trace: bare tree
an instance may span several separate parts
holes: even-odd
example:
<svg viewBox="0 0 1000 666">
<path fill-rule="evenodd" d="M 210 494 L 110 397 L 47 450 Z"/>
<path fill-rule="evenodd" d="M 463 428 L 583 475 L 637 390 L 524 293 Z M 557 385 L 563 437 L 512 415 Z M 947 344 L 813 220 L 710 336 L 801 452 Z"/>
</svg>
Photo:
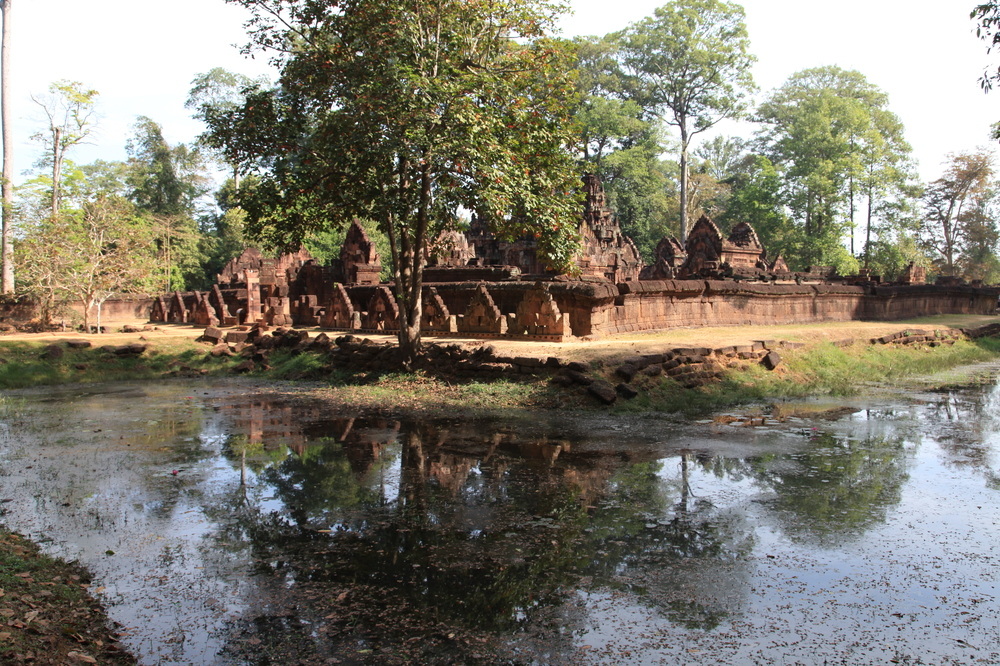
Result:
<svg viewBox="0 0 1000 666">
<path fill-rule="evenodd" d="M 0 134 L 3 144 L 2 167 L 2 184 L 0 188 L 2 192 L 2 203 L 0 209 L 2 216 L 2 230 L 0 230 L 0 293 L 11 294 L 14 290 L 14 273 L 12 240 L 13 218 L 13 153 L 12 126 L 9 111 L 10 89 L 11 6 L 11 0 L 0 0 L 0 12 L 2 12 L 2 36 L 0 36 Z"/>
<path fill-rule="evenodd" d="M 945 274 L 954 275 L 956 261 L 965 241 L 965 225 L 967 209 L 974 205 L 975 200 L 987 191 L 994 169 L 994 157 L 992 153 L 980 150 L 974 153 L 952 154 L 943 176 L 928 185 L 924 197 L 925 215 L 924 243 L 940 256 L 941 267 Z"/>
<path fill-rule="evenodd" d="M 46 160 L 51 160 L 52 182 L 51 214 L 53 218 L 58 217 L 62 168 L 67 150 L 73 146 L 84 143 L 93 131 L 95 99 L 99 93 L 95 90 L 86 90 L 80 82 L 62 80 L 51 84 L 47 94 L 43 96 L 32 95 L 32 100 L 42 108 L 48 120 L 49 130 L 32 134 L 33 139 L 41 141 L 45 146 L 47 151 Z"/>
</svg>

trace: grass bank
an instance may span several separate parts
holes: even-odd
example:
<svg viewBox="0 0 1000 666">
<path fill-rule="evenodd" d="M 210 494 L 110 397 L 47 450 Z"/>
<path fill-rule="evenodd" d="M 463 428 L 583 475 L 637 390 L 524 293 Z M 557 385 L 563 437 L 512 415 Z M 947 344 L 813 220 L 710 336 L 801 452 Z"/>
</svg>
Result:
<svg viewBox="0 0 1000 666">
<path fill-rule="evenodd" d="M 776 371 L 768 371 L 756 364 L 730 371 L 722 381 L 693 390 L 686 390 L 668 379 L 647 385 L 635 400 L 616 403 L 616 411 L 628 413 L 643 412 L 677 412 L 689 415 L 697 415 L 745 404 L 762 403 L 783 399 L 823 395 L 847 396 L 858 395 L 877 385 L 886 385 L 908 378 L 933 375 L 943 371 L 1000 359 L 1000 338 L 982 338 L 975 341 L 961 340 L 947 347 L 874 345 L 859 341 L 847 346 L 827 342 L 783 353 L 783 363 Z"/>
<path fill-rule="evenodd" d="M 755 363 L 729 369 L 720 381 L 695 389 L 686 389 L 665 376 L 639 376 L 633 381 L 640 394 L 632 400 L 621 399 L 611 408 L 599 404 L 582 388 L 552 386 L 548 374 L 507 376 L 489 380 L 471 380 L 428 371 L 409 374 L 388 372 L 351 373 L 333 369 L 324 351 L 274 350 L 268 368 L 250 373 L 257 380 L 307 381 L 312 393 L 347 408 L 397 413 L 463 413 L 469 415 L 536 409 L 598 409 L 621 413 L 675 413 L 692 416 L 738 405 L 814 395 L 855 395 L 874 385 L 1000 358 L 1000 338 L 981 338 L 975 341 L 960 340 L 950 345 L 878 345 L 861 339 L 852 344 L 821 342 L 782 351 L 782 364 L 772 372 Z M 110 382 L 129 380 L 150 381 L 173 377 L 232 376 L 244 357 L 213 356 L 205 345 L 183 337 L 151 341 L 140 356 L 119 356 L 107 347 L 73 348 L 62 345 L 55 355 L 50 341 L 0 341 L 0 390 L 69 383 Z M 592 375 L 617 383 L 614 372 L 617 362 L 604 356 L 591 359 Z"/>
</svg>

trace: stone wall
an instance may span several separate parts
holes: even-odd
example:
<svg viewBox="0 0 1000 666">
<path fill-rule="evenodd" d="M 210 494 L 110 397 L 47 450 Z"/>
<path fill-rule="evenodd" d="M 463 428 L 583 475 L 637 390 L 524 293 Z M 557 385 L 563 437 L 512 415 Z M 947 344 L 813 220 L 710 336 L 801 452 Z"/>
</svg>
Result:
<svg viewBox="0 0 1000 666">
<path fill-rule="evenodd" d="M 692 280 L 688 281 L 662 280 L 618 284 L 620 296 L 610 301 L 605 298 L 593 304 L 589 335 L 612 334 L 683 327 L 710 326 L 788 324 L 859 320 L 894 320 L 941 314 L 996 314 L 998 288 L 946 287 L 927 285 L 875 287 L 829 284 L 766 284 Z"/>
<path fill-rule="evenodd" d="M 861 286 L 824 283 L 782 284 L 708 280 L 644 280 L 614 284 L 604 280 L 574 280 L 435 283 L 427 285 L 424 297 L 435 299 L 444 318 L 424 332 L 428 335 L 464 335 L 534 339 L 595 338 L 610 335 L 688 327 L 791 324 L 862 320 L 897 320 L 940 314 L 996 314 L 999 289 L 954 285 Z M 325 327 L 338 330 L 385 332 L 394 330 L 392 286 L 343 286 L 343 293 L 350 303 L 339 303 L 340 318 L 326 314 L 336 309 L 334 299 L 317 303 L 311 317 L 291 322 L 297 326 L 314 326 L 318 320 Z M 499 314 L 492 326 L 471 324 L 472 319 L 482 317 L 487 299 Z M 533 303 L 548 316 L 543 321 L 524 304 Z M 372 302 L 379 304 L 378 326 L 372 324 Z M 126 307 L 148 313 L 138 301 Z M 331 326 L 335 321 L 349 325 Z"/>
</svg>

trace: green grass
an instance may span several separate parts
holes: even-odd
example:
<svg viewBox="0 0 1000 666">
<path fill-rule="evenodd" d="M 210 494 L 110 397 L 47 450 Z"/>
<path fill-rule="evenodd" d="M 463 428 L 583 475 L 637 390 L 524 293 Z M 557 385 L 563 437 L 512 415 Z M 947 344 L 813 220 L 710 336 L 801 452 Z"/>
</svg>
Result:
<svg viewBox="0 0 1000 666">
<path fill-rule="evenodd" d="M 94 339 L 94 347 L 83 349 L 72 349 L 62 346 L 63 356 L 52 359 L 43 359 L 42 355 L 47 345 L 39 342 L 0 342 L 0 389 L 11 389 L 70 383 L 110 382 L 134 379 L 153 379 L 181 374 L 224 374 L 237 362 L 230 358 L 208 356 L 206 346 L 186 341 L 168 341 L 151 344 L 145 353 L 137 357 L 119 357 L 100 349 L 101 339 Z"/>
<path fill-rule="evenodd" d="M 738 405 L 751 404 L 777 399 L 824 395 L 850 396 L 859 394 L 875 384 L 890 382 L 904 378 L 929 375 L 960 366 L 995 360 L 1000 356 L 1000 340 L 985 338 L 974 342 L 961 340 L 950 346 L 931 347 L 855 344 L 844 348 L 827 343 L 803 349 L 783 352 L 783 366 L 771 373 L 758 364 L 729 371 L 723 381 L 692 390 L 683 388 L 671 379 L 661 378 L 642 386 L 640 395 L 632 401 L 622 401 L 615 407 L 618 412 L 663 412 L 697 415 Z"/>
<path fill-rule="evenodd" d="M 619 401 L 612 410 L 621 413 L 662 412 L 696 415 L 737 405 L 813 395 L 853 395 L 874 383 L 891 382 L 901 378 L 934 374 L 950 368 L 996 359 L 1000 354 L 1000 339 L 985 338 L 975 342 L 963 341 L 937 347 L 855 344 L 844 348 L 828 343 L 795 350 L 780 350 L 784 361 L 777 371 L 770 373 L 757 364 L 729 371 L 723 381 L 697 389 L 685 389 L 668 378 L 637 378 L 640 395 L 632 401 Z M 340 404 L 391 411 L 479 412 L 531 408 L 603 409 L 579 390 L 555 388 L 548 383 L 548 375 L 465 382 L 449 381 L 421 371 L 413 374 L 388 372 L 352 373 L 331 369 L 325 354 L 281 349 L 272 352 L 269 369 L 252 373 L 259 379 L 320 381 Z M 154 379 L 173 376 L 230 375 L 242 357 L 212 357 L 204 345 L 184 340 L 157 341 L 139 358 L 120 358 L 96 348 L 77 350 L 65 348 L 63 357 L 44 361 L 41 357 L 45 344 L 34 342 L 0 342 L 0 390 L 63 383 Z M 612 367 L 594 363 L 596 373 L 608 375 Z"/>
</svg>

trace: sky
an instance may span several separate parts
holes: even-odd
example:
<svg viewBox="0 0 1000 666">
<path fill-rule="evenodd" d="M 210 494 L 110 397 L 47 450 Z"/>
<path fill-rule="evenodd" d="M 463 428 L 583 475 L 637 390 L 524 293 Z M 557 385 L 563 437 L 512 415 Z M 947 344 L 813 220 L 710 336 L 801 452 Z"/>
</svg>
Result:
<svg viewBox="0 0 1000 666">
<path fill-rule="evenodd" d="M 184 106 L 193 77 L 217 66 L 254 76 L 271 71 L 264 55 L 248 60 L 237 48 L 246 43 L 243 10 L 219 0 L 173 0 L 167 3 L 150 0 L 12 0 L 12 111 L 15 121 L 15 182 L 20 182 L 38 156 L 38 145 L 30 141 L 31 134 L 45 128 L 43 113 L 30 96 L 44 94 L 52 81 L 73 80 L 98 91 L 98 123 L 91 144 L 74 148 L 68 157 L 78 163 L 125 159 L 125 144 L 137 117 L 146 115 L 161 125 L 169 142 L 191 142 L 203 129 Z M 1000 89 L 986 95 L 977 82 L 985 66 L 1000 64 L 1000 55 L 987 55 L 985 44 L 976 38 L 969 12 L 976 1 L 936 0 L 743 0 L 752 52 L 759 58 L 753 72 L 762 97 L 800 70 L 829 64 L 857 70 L 889 94 L 889 108 L 902 120 L 923 180 L 938 178 L 948 154 L 996 144 L 989 139 L 990 125 L 1000 119 Z M 600 35 L 621 29 L 651 14 L 664 0 L 569 0 L 573 13 L 560 21 L 563 36 Z M 729 127 L 728 132 L 746 134 L 749 128 Z"/>
</svg>

